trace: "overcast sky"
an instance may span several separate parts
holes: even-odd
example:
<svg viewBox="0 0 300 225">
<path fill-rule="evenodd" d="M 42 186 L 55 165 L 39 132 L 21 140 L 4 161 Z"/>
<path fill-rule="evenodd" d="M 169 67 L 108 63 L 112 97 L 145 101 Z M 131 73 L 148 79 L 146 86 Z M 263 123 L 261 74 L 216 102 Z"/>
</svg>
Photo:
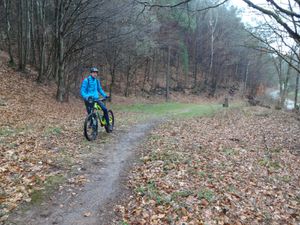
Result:
<svg viewBox="0 0 300 225">
<path fill-rule="evenodd" d="M 260 17 L 256 15 L 260 14 L 255 10 L 247 6 L 248 5 L 241 0 L 230 0 L 229 4 L 230 4 L 241 9 L 241 11 L 242 21 L 247 24 L 253 25 L 257 23 L 256 22 Z M 263 5 L 267 2 L 264 0 L 253 0 L 253 3 Z"/>
<path fill-rule="evenodd" d="M 264 16 L 258 12 L 258 11 L 247 6 L 248 5 L 241 0 L 230 0 L 230 4 L 237 7 L 241 9 L 242 13 L 241 12 L 242 21 L 246 24 L 253 26 L 257 25 L 259 21 L 263 22 L 263 21 L 271 19 L 267 16 Z M 267 1 L 265 0 L 252 0 L 253 3 L 258 4 L 263 7 L 266 8 L 268 7 Z M 277 0 L 276 2 L 282 6 L 285 7 L 287 7 L 287 0 Z M 290 38 L 289 38 L 287 33 L 286 32 L 287 38 L 286 36 L 285 41 L 291 45 L 295 44 L 294 43 L 294 41 Z M 286 51 L 290 50 L 287 47 Z"/>
</svg>

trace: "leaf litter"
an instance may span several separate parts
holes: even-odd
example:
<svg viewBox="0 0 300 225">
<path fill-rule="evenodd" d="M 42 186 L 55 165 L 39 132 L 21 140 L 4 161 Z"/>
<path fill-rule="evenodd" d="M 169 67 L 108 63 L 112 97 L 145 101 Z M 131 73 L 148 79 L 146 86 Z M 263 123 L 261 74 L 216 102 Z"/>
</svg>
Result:
<svg viewBox="0 0 300 225">
<path fill-rule="evenodd" d="M 157 128 L 141 148 L 144 154 L 139 165 L 132 171 L 129 184 L 134 192 L 124 205 L 120 204 L 114 208 L 121 215 L 123 224 L 299 224 L 300 193 L 299 188 L 299 118 L 294 119 L 293 114 L 261 108 L 254 107 L 221 112 L 212 118 L 199 118 L 180 121 L 172 121 Z M 85 114 L 85 110 L 81 101 L 71 98 L 72 104 L 56 104 L 54 87 L 38 85 L 32 82 L 32 78 L 15 72 L 8 68 L 1 68 L 0 75 L 1 84 L 0 91 L 1 100 L 0 111 L 0 164 L 0 222 L 7 218 L 8 213 L 25 201 L 31 202 L 36 192 L 66 177 L 69 185 L 81 185 L 88 181 L 83 175 L 65 177 L 73 164 L 81 164 L 83 148 L 88 146 L 82 141 L 82 124 Z M 85 212 L 84 216 L 90 216 L 89 212 Z"/>
<path fill-rule="evenodd" d="M 128 185 L 134 192 L 128 200 L 116 206 L 115 210 L 124 224 L 285 224 L 299 225 L 300 217 L 299 143 L 299 122 L 289 113 L 257 107 L 245 107 L 241 109 L 226 110 L 218 113 L 212 118 L 190 118 L 185 120 L 171 121 L 156 128 L 141 149 L 143 153 L 140 164 L 135 167 L 131 173 Z"/>
<path fill-rule="evenodd" d="M 81 99 L 70 96 L 70 103 L 58 103 L 55 99 L 56 84 L 43 85 L 35 82 L 37 75 L 34 70 L 29 70 L 27 74 L 19 73 L 8 67 L 0 64 L 0 159 L 0 223 L 6 221 L 8 217 L 25 202 L 32 204 L 39 204 L 54 191 L 60 191 L 64 188 L 71 189 L 75 187 L 80 187 L 90 182 L 85 173 L 87 162 L 99 163 L 102 159 L 94 160 L 95 153 L 98 157 L 104 149 L 106 142 L 117 142 L 115 135 L 105 135 L 92 143 L 86 141 L 83 135 L 83 124 L 86 114 L 85 107 Z M 141 116 L 130 112 L 115 111 L 115 116 L 123 119 L 118 121 L 118 133 L 126 132 L 134 124 L 138 123 Z M 115 96 L 114 101 L 127 102 L 119 96 Z M 83 216 L 90 217 L 89 212 L 85 212 Z"/>
<path fill-rule="evenodd" d="M 54 98 L 55 94 L 52 85 L 44 86 L 32 82 L 32 73 L 26 75 L 17 73 L 10 68 L 2 67 L 0 76 L 1 86 L 0 90 L 1 100 L 6 103 L 0 106 L 0 157 L 0 205 L 0 221 L 4 221 L 8 217 L 8 213 L 16 208 L 24 201 L 31 202 L 36 191 L 42 191 L 47 187 L 56 183 L 61 179 L 70 168 L 68 163 L 80 163 L 79 153 L 82 146 L 82 133 L 80 132 L 82 123 L 85 113 L 83 105 L 78 99 L 70 99 L 75 104 L 71 105 L 64 103 L 58 105 Z M 76 181 L 74 177 L 74 182 L 82 183 L 85 179 L 81 177 Z"/>
</svg>

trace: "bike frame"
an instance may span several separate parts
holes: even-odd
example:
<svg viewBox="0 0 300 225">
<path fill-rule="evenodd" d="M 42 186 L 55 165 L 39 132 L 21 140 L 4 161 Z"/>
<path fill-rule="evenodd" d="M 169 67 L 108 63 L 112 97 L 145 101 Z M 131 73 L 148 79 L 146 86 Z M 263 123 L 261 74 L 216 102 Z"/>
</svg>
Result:
<svg viewBox="0 0 300 225">
<path fill-rule="evenodd" d="M 94 102 L 94 108 L 93 106 L 94 110 L 94 111 L 96 114 L 98 119 L 99 119 L 101 126 L 105 126 L 106 125 L 106 121 L 103 115 L 98 111 L 102 110 L 100 106 L 97 102 Z"/>
<path fill-rule="evenodd" d="M 107 126 L 107 124 L 106 120 L 104 116 L 104 112 L 102 110 L 101 105 L 103 101 L 104 106 L 105 104 L 106 106 L 105 101 L 107 99 L 101 99 L 92 101 L 88 102 L 90 103 L 92 107 L 91 112 L 86 118 L 84 124 L 84 136 L 90 141 L 95 140 L 97 136 L 99 126 L 104 127 L 107 133 L 111 133 L 113 129 L 114 123 L 114 116 L 112 111 L 108 110 L 109 117 L 109 121 L 111 121 L 111 126 Z"/>
</svg>

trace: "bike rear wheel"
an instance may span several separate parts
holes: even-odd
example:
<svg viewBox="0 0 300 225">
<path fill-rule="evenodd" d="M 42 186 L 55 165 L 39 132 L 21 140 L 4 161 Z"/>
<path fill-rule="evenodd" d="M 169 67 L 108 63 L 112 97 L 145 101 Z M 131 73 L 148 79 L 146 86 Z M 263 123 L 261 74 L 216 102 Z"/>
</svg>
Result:
<svg viewBox="0 0 300 225">
<path fill-rule="evenodd" d="M 88 141 L 92 141 L 95 140 L 98 134 L 98 121 L 96 113 L 90 113 L 85 120 L 84 125 L 84 135 Z"/>
<path fill-rule="evenodd" d="M 113 131 L 114 125 L 114 115 L 112 111 L 113 110 L 108 110 L 108 114 L 110 127 L 106 125 L 105 124 L 105 129 L 107 133 L 111 133 Z"/>
</svg>

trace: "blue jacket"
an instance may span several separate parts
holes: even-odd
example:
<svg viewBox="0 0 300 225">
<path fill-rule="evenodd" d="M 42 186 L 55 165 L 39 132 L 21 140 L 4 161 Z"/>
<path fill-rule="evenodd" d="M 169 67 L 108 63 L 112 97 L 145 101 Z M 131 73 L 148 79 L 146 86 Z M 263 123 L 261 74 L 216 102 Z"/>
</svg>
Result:
<svg viewBox="0 0 300 225">
<path fill-rule="evenodd" d="M 83 80 L 81 87 L 80 93 L 84 100 L 87 100 L 90 96 L 94 98 L 92 99 L 99 99 L 99 92 L 105 99 L 107 96 L 107 95 L 103 90 L 101 86 L 101 85 L 100 81 L 90 75 L 88 77 Z"/>
</svg>

